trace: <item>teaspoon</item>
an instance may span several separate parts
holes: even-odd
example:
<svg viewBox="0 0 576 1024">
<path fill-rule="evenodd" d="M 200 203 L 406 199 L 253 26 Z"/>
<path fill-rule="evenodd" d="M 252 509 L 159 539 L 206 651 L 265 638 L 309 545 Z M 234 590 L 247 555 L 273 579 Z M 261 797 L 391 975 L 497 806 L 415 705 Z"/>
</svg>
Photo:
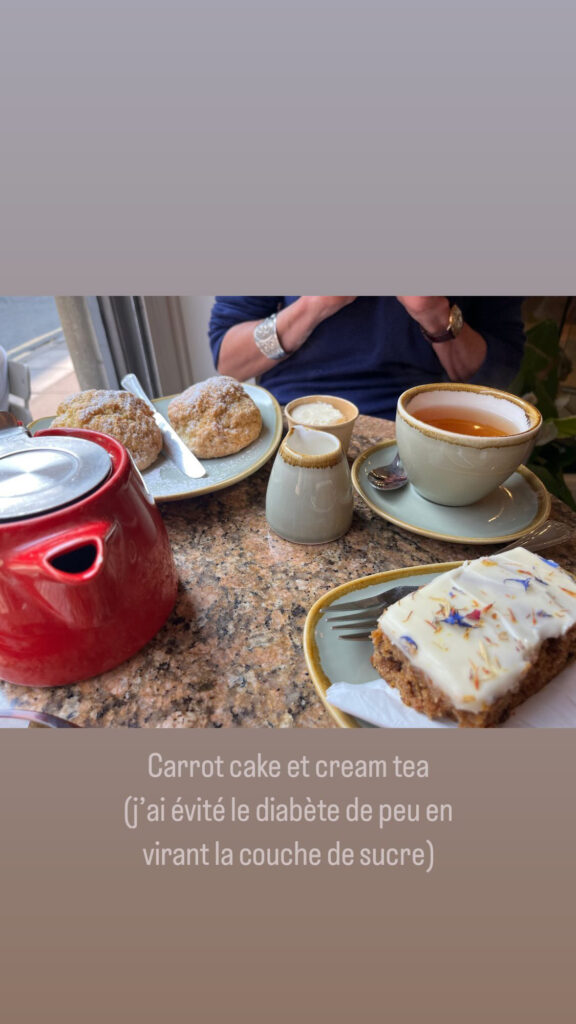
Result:
<svg viewBox="0 0 576 1024">
<path fill-rule="evenodd" d="M 382 466 L 375 467 L 367 472 L 367 477 L 370 483 L 379 490 L 393 490 L 401 488 L 407 483 L 408 479 L 405 470 L 397 453 L 393 460 L 389 463 Z"/>
</svg>

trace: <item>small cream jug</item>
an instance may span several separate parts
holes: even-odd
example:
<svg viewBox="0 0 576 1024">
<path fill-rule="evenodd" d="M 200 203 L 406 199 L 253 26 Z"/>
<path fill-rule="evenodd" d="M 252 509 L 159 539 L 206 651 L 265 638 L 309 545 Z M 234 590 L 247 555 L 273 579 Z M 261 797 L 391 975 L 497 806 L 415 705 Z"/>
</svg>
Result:
<svg viewBox="0 0 576 1024">
<path fill-rule="evenodd" d="M 349 466 L 339 440 L 332 434 L 299 426 L 292 426 L 280 446 L 273 465 L 266 494 L 266 517 L 271 529 L 282 538 L 299 544 L 318 544 L 336 540 L 350 528 L 353 512 L 353 493 Z"/>
</svg>

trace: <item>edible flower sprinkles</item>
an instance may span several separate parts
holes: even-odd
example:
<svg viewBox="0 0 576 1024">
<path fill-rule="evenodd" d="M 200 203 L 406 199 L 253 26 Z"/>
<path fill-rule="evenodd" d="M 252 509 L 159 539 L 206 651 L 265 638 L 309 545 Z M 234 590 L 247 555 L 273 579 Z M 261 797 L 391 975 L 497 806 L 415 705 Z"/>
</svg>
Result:
<svg viewBox="0 0 576 1024">
<path fill-rule="evenodd" d="M 531 583 L 531 579 L 513 578 L 507 578 L 503 581 L 506 582 L 518 583 L 523 586 L 526 591 Z"/>
<path fill-rule="evenodd" d="M 480 713 L 504 695 L 517 690 L 537 657 L 537 653 L 547 638 L 560 637 L 576 624 L 576 586 L 573 579 L 554 562 L 519 547 L 508 553 L 467 562 L 445 573 L 384 611 L 379 621 L 379 629 L 425 677 L 434 688 L 446 695 L 454 707 Z M 410 634 L 405 632 L 410 619 Z"/>
<path fill-rule="evenodd" d="M 450 625 L 455 625 L 466 628 L 478 628 L 481 615 L 480 609 L 476 609 L 468 613 L 461 613 L 452 607 L 448 616 L 436 620 Z"/>
</svg>

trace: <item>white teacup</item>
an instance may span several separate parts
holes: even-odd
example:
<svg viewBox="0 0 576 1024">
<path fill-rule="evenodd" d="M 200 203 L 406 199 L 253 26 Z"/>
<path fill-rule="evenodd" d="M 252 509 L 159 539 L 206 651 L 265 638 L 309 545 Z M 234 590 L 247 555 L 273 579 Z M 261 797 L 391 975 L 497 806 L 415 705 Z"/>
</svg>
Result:
<svg viewBox="0 0 576 1024">
<path fill-rule="evenodd" d="M 301 544 L 316 544 L 336 540 L 350 528 L 353 512 L 353 492 L 349 466 L 338 438 L 328 433 L 295 425 L 290 428 L 279 449 L 271 472 L 266 495 L 266 516 L 271 529 L 284 539 Z"/>
<path fill-rule="evenodd" d="M 484 498 L 507 479 L 530 455 L 542 423 L 541 413 L 522 398 L 491 388 L 461 383 L 419 385 L 404 392 L 398 400 L 396 420 L 396 437 L 399 453 L 410 482 L 423 497 L 440 504 L 454 506 L 469 505 Z"/>
</svg>

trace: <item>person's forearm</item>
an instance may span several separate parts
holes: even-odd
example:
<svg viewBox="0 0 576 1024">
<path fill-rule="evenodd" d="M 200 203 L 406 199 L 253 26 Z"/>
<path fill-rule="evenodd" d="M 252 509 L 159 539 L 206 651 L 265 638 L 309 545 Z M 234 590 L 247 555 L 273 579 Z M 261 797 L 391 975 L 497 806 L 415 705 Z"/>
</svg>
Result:
<svg viewBox="0 0 576 1024">
<path fill-rule="evenodd" d="M 452 381 L 465 381 L 474 375 L 480 368 L 486 357 L 487 345 L 483 336 L 465 323 L 458 335 L 450 340 L 436 343 L 430 342 L 440 362 Z M 428 335 L 440 335 L 446 330 L 450 314 L 450 304 L 448 298 L 444 296 L 435 297 L 399 296 L 399 300 L 410 315 Z"/>
<path fill-rule="evenodd" d="M 221 345 L 217 368 L 219 373 L 228 375 L 241 380 L 260 375 L 278 364 L 278 360 L 270 360 L 257 348 L 253 334 L 255 328 L 260 321 L 248 321 L 233 326 L 225 333 Z M 276 327 L 279 340 L 286 353 L 287 358 L 305 343 L 315 327 L 334 312 L 334 305 L 328 301 L 334 297 L 312 296 L 302 296 L 293 303 L 280 310 L 277 316 Z"/>
<path fill-rule="evenodd" d="M 486 340 L 478 333 L 465 323 L 458 336 L 450 341 L 431 344 L 440 362 L 452 381 L 465 381 L 472 377 L 480 368 L 485 359 L 487 351 Z"/>
</svg>

